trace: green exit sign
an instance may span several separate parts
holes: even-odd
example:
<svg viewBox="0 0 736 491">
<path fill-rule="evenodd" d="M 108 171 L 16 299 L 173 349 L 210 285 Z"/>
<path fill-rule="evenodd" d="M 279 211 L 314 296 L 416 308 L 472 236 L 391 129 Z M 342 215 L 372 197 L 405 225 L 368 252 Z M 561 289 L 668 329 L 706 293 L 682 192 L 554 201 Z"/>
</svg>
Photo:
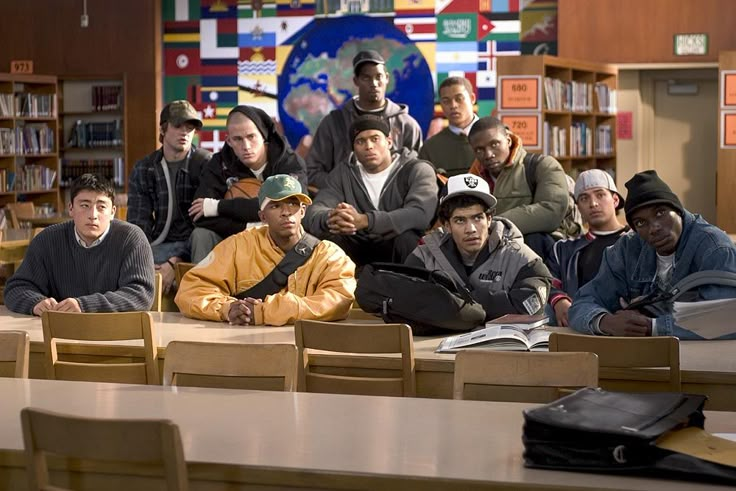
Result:
<svg viewBox="0 0 736 491">
<path fill-rule="evenodd" d="M 676 34 L 674 37 L 674 54 L 678 56 L 697 55 L 706 55 L 708 51 L 708 35 L 704 33 L 697 33 L 693 34 Z"/>
</svg>

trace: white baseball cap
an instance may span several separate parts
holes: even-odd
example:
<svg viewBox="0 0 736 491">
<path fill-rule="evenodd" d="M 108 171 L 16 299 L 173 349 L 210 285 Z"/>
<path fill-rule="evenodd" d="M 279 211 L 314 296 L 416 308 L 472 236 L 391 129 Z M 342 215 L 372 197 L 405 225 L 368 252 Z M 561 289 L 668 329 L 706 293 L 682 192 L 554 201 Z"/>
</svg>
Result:
<svg viewBox="0 0 736 491">
<path fill-rule="evenodd" d="M 617 210 L 624 207 L 625 201 L 623 197 L 618 191 L 612 176 L 606 171 L 599 169 L 591 169 L 583 172 L 579 175 L 576 181 L 574 191 L 574 198 L 576 202 L 578 201 L 580 194 L 590 189 L 597 188 L 604 188 L 619 196 L 619 204 Z"/>
<path fill-rule="evenodd" d="M 498 201 L 491 193 L 488 183 L 481 177 L 471 174 L 459 174 L 449 178 L 445 188 L 447 193 L 440 199 L 440 204 L 451 197 L 461 195 L 467 195 L 474 196 L 480 199 L 488 205 L 489 209 L 494 209 Z"/>
</svg>

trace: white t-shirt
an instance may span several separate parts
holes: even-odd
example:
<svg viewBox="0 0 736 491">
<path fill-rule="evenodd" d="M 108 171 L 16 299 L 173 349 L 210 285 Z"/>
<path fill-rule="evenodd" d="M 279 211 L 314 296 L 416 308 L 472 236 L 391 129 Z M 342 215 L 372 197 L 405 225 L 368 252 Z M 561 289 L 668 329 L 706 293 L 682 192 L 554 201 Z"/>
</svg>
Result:
<svg viewBox="0 0 736 491">
<path fill-rule="evenodd" d="M 358 166 L 364 184 L 368 193 L 370 199 L 375 208 L 378 209 L 381 192 L 386 181 L 398 159 L 398 155 L 389 165 L 386 169 L 377 173 L 369 173 L 364 169 L 363 165 L 358 162 Z"/>
</svg>

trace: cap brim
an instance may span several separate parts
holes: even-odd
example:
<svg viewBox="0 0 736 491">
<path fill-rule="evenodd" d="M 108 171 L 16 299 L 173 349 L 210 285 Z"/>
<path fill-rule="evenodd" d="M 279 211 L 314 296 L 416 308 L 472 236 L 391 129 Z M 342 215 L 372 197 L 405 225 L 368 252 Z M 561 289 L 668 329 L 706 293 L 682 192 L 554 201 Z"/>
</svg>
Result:
<svg viewBox="0 0 736 491">
<path fill-rule="evenodd" d="M 310 197 L 302 193 L 292 193 L 282 197 L 274 198 L 270 198 L 266 197 L 262 203 L 260 203 L 259 207 L 262 211 L 264 207 L 268 202 L 279 202 L 289 198 L 294 197 L 298 198 L 300 202 L 306 205 L 311 205 L 312 201 Z"/>
<path fill-rule="evenodd" d="M 186 123 L 192 123 L 198 131 L 203 127 L 203 123 L 201 120 L 197 119 L 176 119 L 172 118 L 167 121 L 175 126 L 179 126 Z"/>
<path fill-rule="evenodd" d="M 444 203 L 448 199 L 457 196 L 466 195 L 473 196 L 480 199 L 487 204 L 489 209 L 494 209 L 497 204 L 497 200 L 494 196 L 478 191 L 466 190 L 468 191 L 455 192 L 442 197 L 440 204 Z"/>
</svg>

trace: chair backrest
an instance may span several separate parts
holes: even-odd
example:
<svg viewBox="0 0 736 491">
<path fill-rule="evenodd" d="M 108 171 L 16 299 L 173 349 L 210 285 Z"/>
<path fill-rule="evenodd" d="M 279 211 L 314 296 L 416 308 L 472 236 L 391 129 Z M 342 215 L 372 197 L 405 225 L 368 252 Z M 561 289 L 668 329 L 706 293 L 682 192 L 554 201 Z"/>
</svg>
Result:
<svg viewBox="0 0 736 491">
<path fill-rule="evenodd" d="M 196 263 L 184 262 L 179 262 L 175 264 L 175 269 L 176 279 L 177 285 L 181 284 L 181 280 L 186 273 L 188 271 L 196 265 Z"/>
<path fill-rule="evenodd" d="M 28 333 L 24 331 L 0 331 L 0 377 L 28 378 L 29 366 L 29 349 L 30 345 Z"/>
<path fill-rule="evenodd" d="M 157 347 L 154 343 L 155 336 L 152 315 L 148 312 L 82 313 L 70 313 L 46 311 L 42 317 L 42 322 L 47 368 L 47 375 L 49 379 L 126 383 L 134 383 L 156 385 L 160 384 L 158 367 L 156 357 Z M 99 363 L 59 360 L 57 349 L 57 340 L 68 340 L 82 341 L 86 343 L 75 344 L 75 353 L 84 354 L 99 353 L 100 342 L 109 341 L 136 340 L 143 340 L 142 354 L 143 362 L 115 363 Z"/>
<path fill-rule="evenodd" d="M 171 341 L 166 348 L 163 381 L 165 385 L 288 391 L 296 391 L 297 371 L 297 347 L 291 344 L 243 344 Z"/>
<path fill-rule="evenodd" d="M 357 324 L 335 323 L 305 320 L 298 320 L 295 325 L 296 344 L 299 351 L 299 391 L 351 394 L 402 396 L 414 397 L 416 393 L 415 368 L 413 340 L 410 327 L 405 324 Z M 316 367 L 312 359 L 314 350 L 336 353 L 381 354 L 401 354 L 394 362 L 384 357 L 360 357 L 360 369 L 349 371 L 342 368 Z"/>
<path fill-rule="evenodd" d="M 21 228 L 21 223 L 24 218 L 33 217 L 35 212 L 35 206 L 33 202 L 18 202 L 14 203 L 9 203 L 5 205 L 8 212 L 11 228 Z"/>
<path fill-rule="evenodd" d="M 154 297 L 152 305 L 150 310 L 154 312 L 162 312 L 162 293 L 163 287 L 162 280 L 162 276 L 160 272 L 156 271 L 154 277 Z"/>
<path fill-rule="evenodd" d="M 672 391 L 681 391 L 681 382 L 679 348 L 679 340 L 674 337 L 615 337 L 560 333 L 552 333 L 549 340 L 549 350 L 553 352 L 578 351 L 597 353 L 602 378 L 606 378 L 617 369 L 638 369 L 647 370 L 649 375 L 656 375 L 661 372 L 664 382 L 663 390 Z M 647 384 L 645 390 L 656 390 L 651 384 Z M 669 373 L 660 369 L 664 367 L 669 368 Z"/>
<path fill-rule="evenodd" d="M 21 411 L 21 418 L 27 466 L 28 489 L 33 491 L 50 489 L 59 490 L 63 488 L 49 486 L 49 475 L 45 452 L 76 459 L 95 461 L 155 464 L 162 467 L 168 490 L 186 491 L 188 487 L 187 468 L 178 427 L 169 420 L 130 420 L 96 419 L 63 415 L 39 409 L 25 408 Z"/>
<path fill-rule="evenodd" d="M 596 355 L 591 353 L 508 352 L 478 349 L 458 351 L 455 359 L 453 399 L 485 400 L 515 402 L 549 402 L 555 400 L 568 391 L 584 387 L 598 387 L 598 364 Z"/>
</svg>

